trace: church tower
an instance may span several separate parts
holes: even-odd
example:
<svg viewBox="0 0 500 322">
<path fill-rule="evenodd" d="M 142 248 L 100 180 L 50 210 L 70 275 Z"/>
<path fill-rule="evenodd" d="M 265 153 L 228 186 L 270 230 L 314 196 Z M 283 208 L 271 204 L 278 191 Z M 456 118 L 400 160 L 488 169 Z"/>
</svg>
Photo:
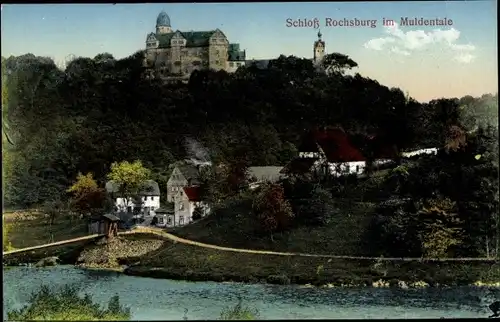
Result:
<svg viewBox="0 0 500 322">
<path fill-rule="evenodd" d="M 170 22 L 170 18 L 166 12 L 162 11 L 158 16 L 157 18 L 156 25 L 156 34 L 161 34 L 172 33 L 172 30 Z"/>
<path fill-rule="evenodd" d="M 324 56 L 325 52 L 325 42 L 321 39 L 322 35 L 320 31 L 319 31 L 317 35 L 319 39 L 314 42 L 313 51 L 313 59 L 314 63 L 318 63 L 321 62 Z"/>
</svg>

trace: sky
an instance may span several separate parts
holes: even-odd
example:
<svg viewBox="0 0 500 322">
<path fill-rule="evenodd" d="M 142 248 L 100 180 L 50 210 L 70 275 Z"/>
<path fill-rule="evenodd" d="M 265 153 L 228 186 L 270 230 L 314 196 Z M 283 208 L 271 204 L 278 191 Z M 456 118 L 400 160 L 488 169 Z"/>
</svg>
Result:
<svg viewBox="0 0 500 322">
<path fill-rule="evenodd" d="M 156 16 L 163 10 L 169 14 L 173 30 L 184 31 L 204 31 L 219 28 L 231 43 L 238 43 L 247 52 L 247 59 L 273 59 L 281 54 L 312 58 L 314 45 L 319 29 L 326 44 L 326 53 L 336 52 L 348 55 L 360 65 L 355 71 L 390 87 L 398 87 L 420 101 L 444 97 L 478 96 L 498 92 L 497 29 L 497 2 L 493 0 L 475 1 L 444 1 L 358 2 L 280 3 L 138 4 L 57 4 L 35 5 L 3 5 L 1 13 L 1 55 L 6 57 L 28 53 L 51 57 L 60 65 L 73 56 L 94 57 L 97 53 L 109 52 L 116 58 L 122 58 L 144 48 L 147 34 L 155 31 Z M 403 26 L 400 20 L 405 17 L 420 19 L 452 19 L 445 26 Z M 376 20 L 374 26 L 334 26 L 335 22 L 345 19 L 356 21 Z M 298 22 L 299 18 L 302 22 L 317 19 L 318 23 L 307 27 L 292 27 L 287 21 Z M 383 19 L 394 20 L 393 24 L 383 26 Z"/>
</svg>

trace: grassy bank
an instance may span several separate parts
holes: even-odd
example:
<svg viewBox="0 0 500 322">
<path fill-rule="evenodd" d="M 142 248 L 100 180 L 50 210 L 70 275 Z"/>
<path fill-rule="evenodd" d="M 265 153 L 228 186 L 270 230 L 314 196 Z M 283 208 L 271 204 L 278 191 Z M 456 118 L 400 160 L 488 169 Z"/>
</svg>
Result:
<svg viewBox="0 0 500 322">
<path fill-rule="evenodd" d="M 285 252 L 291 252 L 321 254 L 350 255 L 362 253 L 360 245 L 361 236 L 366 230 L 371 219 L 375 204 L 368 202 L 353 202 L 339 201 L 337 204 L 341 210 L 328 225 L 320 227 L 301 227 L 288 231 L 274 234 L 272 242 L 267 234 L 259 234 L 254 231 L 255 224 L 252 222 L 251 203 L 244 201 L 223 209 L 212 215 L 190 225 L 170 230 L 177 236 L 192 240 L 215 245 L 239 248 Z"/>
<path fill-rule="evenodd" d="M 198 281 L 227 281 L 257 283 L 288 284 L 303 284 L 341 286 L 387 286 L 456 285 L 471 285 L 479 281 L 489 284 L 500 281 L 500 266 L 492 263 L 449 263 L 421 262 L 379 263 L 369 260 L 335 260 L 319 258 L 238 253 L 214 250 L 162 240 L 160 245 L 157 236 L 146 234 L 138 234 L 132 236 L 122 237 L 115 242 L 116 246 L 109 245 L 95 246 L 83 252 L 80 258 L 87 266 L 94 267 L 101 265 L 110 268 L 110 264 L 119 265 L 132 265 L 125 271 L 128 275 Z M 99 258 L 97 262 L 92 262 L 92 258 Z M 95 256 L 101 254 L 100 258 Z"/>
<path fill-rule="evenodd" d="M 87 222 L 75 216 L 69 215 L 63 215 L 57 216 L 52 222 L 50 217 L 42 212 L 35 210 L 4 212 L 3 215 L 4 224 L 9 226 L 7 239 L 13 249 L 17 249 L 40 245 L 69 239 L 87 235 Z"/>
</svg>

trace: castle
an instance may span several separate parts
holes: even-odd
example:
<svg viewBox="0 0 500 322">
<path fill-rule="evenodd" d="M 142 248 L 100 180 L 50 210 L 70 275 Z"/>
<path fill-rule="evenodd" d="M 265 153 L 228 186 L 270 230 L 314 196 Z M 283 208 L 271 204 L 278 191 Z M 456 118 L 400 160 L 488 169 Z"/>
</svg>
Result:
<svg viewBox="0 0 500 322">
<path fill-rule="evenodd" d="M 166 12 L 162 11 L 158 16 L 156 22 L 156 32 L 147 34 L 145 56 L 145 66 L 148 67 L 150 77 L 171 78 L 179 78 L 187 80 L 193 71 L 203 69 L 224 70 L 228 72 L 234 72 L 240 67 L 255 63 L 260 67 L 266 67 L 269 60 L 246 60 L 246 50 L 240 50 L 240 45 L 236 43 L 230 43 L 222 31 L 218 29 L 210 31 L 194 31 L 184 32 L 178 30 L 174 31 L 171 26 L 170 18 Z M 321 40 L 320 31 L 313 47 L 315 63 L 321 61 L 325 51 L 325 42 Z"/>
</svg>

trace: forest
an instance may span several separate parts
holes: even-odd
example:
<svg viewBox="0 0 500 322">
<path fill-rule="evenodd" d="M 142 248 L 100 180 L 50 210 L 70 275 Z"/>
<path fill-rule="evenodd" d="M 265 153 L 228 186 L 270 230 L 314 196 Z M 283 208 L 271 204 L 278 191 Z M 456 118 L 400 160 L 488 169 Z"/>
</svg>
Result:
<svg viewBox="0 0 500 322">
<path fill-rule="evenodd" d="M 315 66 L 311 60 L 283 55 L 271 62 L 266 70 L 252 66 L 241 68 L 232 74 L 221 71 L 195 71 L 187 84 L 165 84 L 162 80 L 144 78 L 143 51 L 122 59 L 116 59 L 106 52 L 93 58 L 75 58 L 62 71 L 51 59 L 30 54 L 2 59 L 3 178 L 4 206 L 29 207 L 68 198 L 67 191 L 80 173 L 91 173 L 102 187 L 113 162 L 140 160 L 164 190 L 174 163 L 189 157 L 232 166 L 234 176 L 238 169 L 250 166 L 284 165 L 295 157 L 301 138 L 308 129 L 329 127 L 340 128 L 352 135 L 376 135 L 398 151 L 437 147 L 441 151 L 437 156 L 425 157 L 398 166 L 385 177 L 379 188 L 384 192 L 365 237 L 366 252 L 390 255 L 441 256 L 445 253 L 459 256 L 497 255 L 499 246 L 498 192 L 498 94 L 486 94 L 480 97 L 443 98 L 424 103 L 417 101 L 399 88 L 390 88 L 354 72 L 358 64 L 344 54 L 329 54 L 321 67 Z M 313 220 L 312 216 L 328 216 L 328 199 L 336 198 L 331 185 L 323 189 L 297 178 L 286 182 L 262 197 L 255 207 L 261 214 L 266 213 L 264 208 L 282 195 L 290 197 L 285 211 L 296 213 L 295 225 L 320 225 L 328 220 Z M 273 229 L 289 229 L 275 217 Z M 294 201 L 308 199 L 313 205 L 307 207 Z M 340 180 L 336 186 L 349 184 Z"/>
</svg>

